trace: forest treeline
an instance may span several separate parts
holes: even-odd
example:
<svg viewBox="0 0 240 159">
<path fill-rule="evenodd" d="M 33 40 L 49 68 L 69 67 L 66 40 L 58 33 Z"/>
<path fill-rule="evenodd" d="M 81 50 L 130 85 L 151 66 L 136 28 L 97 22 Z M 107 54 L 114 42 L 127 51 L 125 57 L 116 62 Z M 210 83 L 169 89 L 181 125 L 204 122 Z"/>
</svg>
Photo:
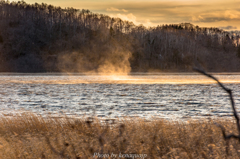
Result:
<svg viewBox="0 0 240 159">
<path fill-rule="evenodd" d="M 0 72 L 79 72 L 110 73 L 117 72 L 122 73 L 152 71 L 191 71 L 193 65 L 200 65 L 208 71 L 240 71 L 240 61 L 239 32 L 229 32 L 216 28 L 206 28 L 195 26 L 189 23 L 161 25 L 147 28 L 142 25 L 136 25 L 132 22 L 110 17 L 106 15 L 93 13 L 84 9 L 64 8 L 57 7 L 43 3 L 27 4 L 25 1 L 13 2 L 2 0 L 0 2 Z"/>
</svg>

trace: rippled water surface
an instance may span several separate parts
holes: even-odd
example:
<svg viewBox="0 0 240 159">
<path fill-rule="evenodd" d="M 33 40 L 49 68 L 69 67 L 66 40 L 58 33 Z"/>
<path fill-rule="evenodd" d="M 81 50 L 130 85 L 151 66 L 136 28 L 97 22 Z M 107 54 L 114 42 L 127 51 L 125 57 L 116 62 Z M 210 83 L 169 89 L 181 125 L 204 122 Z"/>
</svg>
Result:
<svg viewBox="0 0 240 159">
<path fill-rule="evenodd" d="M 222 117 L 231 117 L 232 111 L 228 95 L 212 80 L 197 74 L 166 74 L 144 75 L 120 76 L 98 76 L 94 75 L 88 76 L 81 75 L 51 74 L 0 74 L 0 109 L 3 115 L 11 115 L 20 110 L 23 111 L 28 110 L 42 115 L 50 113 L 56 116 L 62 114 L 79 117 L 93 115 L 99 117 L 108 118 L 125 117 L 123 116 L 133 117 L 137 116 L 145 118 L 158 117 L 156 118 L 179 119 L 190 119 Z M 240 74 L 218 74 L 216 75 L 225 85 L 233 90 L 234 97 L 237 107 L 240 103 Z"/>
</svg>

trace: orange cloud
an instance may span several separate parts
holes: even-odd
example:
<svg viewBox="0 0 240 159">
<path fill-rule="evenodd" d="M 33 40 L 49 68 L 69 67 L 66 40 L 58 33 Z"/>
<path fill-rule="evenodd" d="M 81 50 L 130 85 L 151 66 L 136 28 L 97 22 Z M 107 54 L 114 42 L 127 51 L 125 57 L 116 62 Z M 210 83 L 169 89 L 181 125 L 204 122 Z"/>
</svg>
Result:
<svg viewBox="0 0 240 159">
<path fill-rule="evenodd" d="M 108 8 L 107 7 L 106 11 L 111 11 L 116 12 L 114 11 L 119 12 L 128 12 L 128 11 L 124 9 L 120 9 L 112 7 Z"/>
<path fill-rule="evenodd" d="M 187 22 L 189 22 L 202 27 L 214 27 L 223 26 L 221 27 L 234 26 L 240 28 L 240 0 L 179 0 L 113 0 L 101 0 L 103 1 L 95 0 L 67 1 L 60 0 L 56 1 L 51 0 L 26 0 L 27 2 L 34 3 L 38 1 L 38 3 L 43 3 L 42 2 L 58 6 L 65 7 L 72 7 L 80 9 L 88 9 L 95 13 L 106 14 L 115 17 L 119 17 L 123 19 L 132 21 L 137 24 L 137 25 L 141 23 L 146 26 L 157 26 L 157 25 Z"/>
</svg>

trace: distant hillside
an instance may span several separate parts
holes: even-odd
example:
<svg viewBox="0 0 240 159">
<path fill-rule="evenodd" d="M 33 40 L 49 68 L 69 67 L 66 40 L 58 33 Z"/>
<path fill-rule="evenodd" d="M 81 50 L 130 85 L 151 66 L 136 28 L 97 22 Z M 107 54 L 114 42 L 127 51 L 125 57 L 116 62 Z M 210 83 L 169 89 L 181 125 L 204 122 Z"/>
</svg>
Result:
<svg viewBox="0 0 240 159">
<path fill-rule="evenodd" d="M 77 72 L 112 73 L 116 72 L 123 73 L 138 71 L 191 71 L 192 65 L 201 65 L 208 71 L 240 71 L 240 57 L 239 36 L 239 32 L 227 32 L 217 28 L 202 28 L 188 23 L 164 25 L 150 28 L 147 28 L 142 25 L 136 26 L 131 22 L 122 20 L 118 18 L 112 18 L 106 15 L 92 13 L 88 10 L 79 10 L 71 8 L 64 9 L 46 4 L 27 4 L 23 1 L 15 2 L 0 1 L 0 71 L 17 72 Z"/>
</svg>

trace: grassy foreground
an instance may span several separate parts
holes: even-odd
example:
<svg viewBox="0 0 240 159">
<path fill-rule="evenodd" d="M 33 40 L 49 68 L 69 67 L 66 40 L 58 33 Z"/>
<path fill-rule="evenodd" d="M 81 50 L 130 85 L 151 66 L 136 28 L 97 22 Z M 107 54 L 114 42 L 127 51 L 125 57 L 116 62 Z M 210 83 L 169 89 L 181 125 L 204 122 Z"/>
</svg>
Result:
<svg viewBox="0 0 240 159">
<path fill-rule="evenodd" d="M 44 158 L 56 159 L 57 158 L 71 158 L 75 159 L 96 158 L 181 158 L 185 159 L 206 158 L 226 158 L 226 142 L 223 138 L 220 128 L 214 125 L 213 121 L 179 123 L 169 122 L 162 120 L 157 120 L 149 122 L 145 122 L 141 119 L 128 120 L 126 119 L 115 122 L 109 121 L 109 124 L 101 124 L 97 119 L 91 120 L 72 119 L 62 118 L 45 118 L 31 113 L 27 113 L 17 117 L 4 117 L 0 119 L 0 157 L 4 159 L 23 158 L 35 159 Z M 228 158 L 238 158 L 240 155 L 240 145 L 237 140 L 231 139 L 229 143 L 228 154 Z M 226 121 L 216 121 L 225 127 L 228 133 L 237 132 L 235 123 Z"/>
</svg>

